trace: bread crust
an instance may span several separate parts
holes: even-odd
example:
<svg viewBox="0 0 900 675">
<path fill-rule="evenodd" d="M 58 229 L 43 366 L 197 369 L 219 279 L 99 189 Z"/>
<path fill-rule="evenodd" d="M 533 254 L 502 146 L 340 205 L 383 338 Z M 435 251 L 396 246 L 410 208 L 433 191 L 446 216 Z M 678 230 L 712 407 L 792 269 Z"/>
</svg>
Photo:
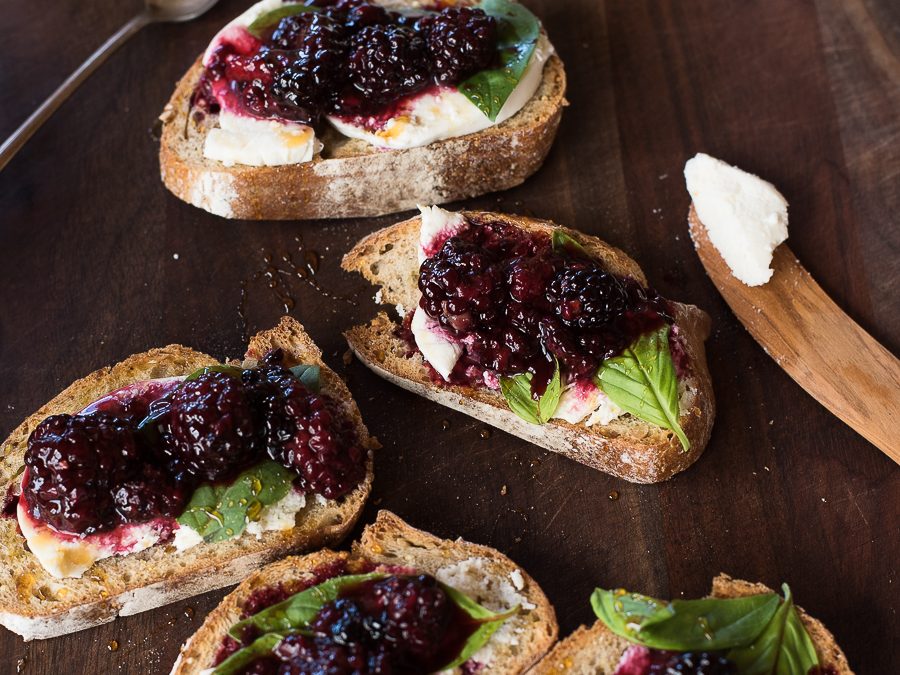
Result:
<svg viewBox="0 0 900 675">
<path fill-rule="evenodd" d="M 323 153 L 307 163 L 269 167 L 231 166 L 202 157 L 203 140 L 214 119 L 194 120 L 190 111 L 190 99 L 204 67 L 199 58 L 181 79 L 160 118 L 163 122 L 159 156 L 162 181 L 177 198 L 225 218 L 256 220 L 293 220 L 376 216 L 412 209 L 419 203 L 444 203 L 515 187 L 539 169 L 550 149 L 565 105 L 566 74 L 561 60 L 553 54 L 544 66 L 542 84 L 524 108 L 508 120 L 483 131 L 408 149 L 386 150 L 335 133 L 325 133 Z"/>
<path fill-rule="evenodd" d="M 292 530 L 264 532 L 259 539 L 248 533 L 224 542 L 203 543 L 179 553 L 167 545 L 157 545 L 139 553 L 104 559 L 95 563 L 81 578 L 58 580 L 51 577 L 25 548 L 15 520 L 0 519 L 0 624 L 28 639 L 54 637 L 111 621 L 118 615 L 134 614 L 237 582 L 252 570 L 290 552 L 310 550 L 338 544 L 356 523 L 371 489 L 373 474 L 372 451 L 379 447 L 376 439 L 370 436 L 342 379 L 322 362 L 321 353 L 297 321 L 285 316 L 275 328 L 259 333 L 250 340 L 246 358 L 255 360 L 271 348 L 282 347 L 287 363 L 313 363 L 320 366 L 322 386 L 336 398 L 354 422 L 362 444 L 369 452 L 366 475 L 362 484 L 340 501 L 310 502 L 298 516 L 297 524 Z M 187 374 L 201 367 L 218 363 L 214 358 L 177 344 L 131 356 L 115 366 L 100 369 L 73 383 L 27 419 L 4 441 L 0 480 L 4 494 L 22 462 L 29 434 L 49 414 L 74 413 L 108 392 L 137 380 Z"/>
<path fill-rule="evenodd" d="M 623 653 L 632 643 L 610 631 L 600 620 L 589 627 L 581 626 L 573 634 L 557 643 L 535 668 L 529 671 L 529 675 L 611 675 Z M 838 675 L 853 675 L 846 657 L 831 634 L 820 621 L 808 615 L 802 608 L 797 607 L 800 617 L 814 644 L 821 663 L 833 667 Z M 733 579 L 726 574 L 719 574 L 712 582 L 711 597 L 726 598 L 772 593 L 772 589 L 762 584 Z"/>
<path fill-rule="evenodd" d="M 407 345 L 395 335 L 396 323 L 382 312 L 368 324 L 354 327 L 344 333 L 356 356 L 376 374 L 406 389 L 543 447 L 610 474 L 638 483 L 656 483 L 667 479 L 689 467 L 702 453 L 710 436 L 715 414 L 715 402 L 705 356 L 704 342 L 709 333 L 710 321 L 706 313 L 694 306 L 673 302 L 676 325 L 681 332 L 691 368 L 690 375 L 680 382 L 680 423 L 692 446 L 686 453 L 672 432 L 627 416 L 604 426 L 585 427 L 557 419 L 540 426 L 529 423 L 513 414 L 500 393 L 488 389 L 434 383 L 419 353 L 409 358 Z M 416 255 L 421 218 L 415 217 L 371 234 L 361 240 L 344 258 L 342 264 L 345 270 L 358 272 L 370 281 L 381 286 L 383 302 L 411 309 L 418 305 L 418 267 Z M 646 278 L 636 263 L 624 253 L 594 237 L 563 228 L 618 275 L 629 275 L 646 284 Z M 559 226 L 551 222 L 504 214 L 464 211 L 468 218 L 498 218 L 527 231 L 548 233 Z"/>
<path fill-rule="evenodd" d="M 279 582 L 300 579 L 316 568 L 340 560 L 347 560 L 349 568 L 364 561 L 393 566 L 410 567 L 419 572 L 434 574 L 439 567 L 472 558 L 487 559 L 491 572 L 502 578 L 517 570 L 522 576 L 522 588 L 519 592 L 535 607 L 518 616 L 526 616 L 525 633 L 520 641 L 524 648 L 503 653 L 503 661 L 478 672 L 493 675 L 513 675 L 524 672 L 539 660 L 556 639 L 558 627 L 554 610 L 537 583 L 512 561 L 494 549 L 461 540 L 443 540 L 431 534 L 414 528 L 392 513 L 381 510 L 373 524 L 366 526 L 359 542 L 354 542 L 351 554 L 322 551 L 304 556 L 286 558 L 257 571 L 245 580 L 210 613 L 196 633 L 186 641 L 170 675 L 190 675 L 209 667 L 227 630 L 239 619 L 242 604 L 255 589 Z M 463 673 L 458 667 L 453 673 Z"/>
</svg>

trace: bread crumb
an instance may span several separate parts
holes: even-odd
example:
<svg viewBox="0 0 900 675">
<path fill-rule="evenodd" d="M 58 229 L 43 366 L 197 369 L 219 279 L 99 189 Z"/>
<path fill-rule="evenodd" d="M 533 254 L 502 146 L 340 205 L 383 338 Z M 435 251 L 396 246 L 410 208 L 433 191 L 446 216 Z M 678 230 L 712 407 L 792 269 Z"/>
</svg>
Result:
<svg viewBox="0 0 900 675">
<path fill-rule="evenodd" d="M 507 492 L 507 486 L 504 484 L 501 488 L 500 492 L 501 496 L 506 496 Z"/>
<path fill-rule="evenodd" d="M 174 253 L 173 255 L 173 259 L 175 260 L 179 260 L 179 255 L 178 253 Z"/>
</svg>

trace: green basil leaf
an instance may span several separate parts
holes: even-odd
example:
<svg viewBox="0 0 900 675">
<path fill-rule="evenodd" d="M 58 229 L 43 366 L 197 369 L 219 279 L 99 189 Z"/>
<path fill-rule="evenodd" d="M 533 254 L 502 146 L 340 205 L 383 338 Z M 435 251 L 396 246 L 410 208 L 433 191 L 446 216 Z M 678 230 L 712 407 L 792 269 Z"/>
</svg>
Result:
<svg viewBox="0 0 900 675">
<path fill-rule="evenodd" d="M 300 4 L 286 4 L 286 5 L 265 13 L 256 18 L 247 28 L 248 32 L 257 37 L 261 37 L 264 30 L 277 24 L 282 18 L 302 13 L 318 11 L 317 7 Z"/>
<path fill-rule="evenodd" d="M 316 365 L 311 365 L 301 364 L 290 368 L 290 370 L 297 379 L 310 391 L 314 393 L 319 393 L 320 389 L 320 367 Z"/>
<path fill-rule="evenodd" d="M 551 240 L 552 247 L 554 251 L 564 251 L 587 258 L 591 257 L 579 242 L 560 228 L 553 229 Z"/>
<path fill-rule="evenodd" d="M 619 356 L 608 359 L 603 362 L 595 378 L 596 383 L 619 407 L 641 419 L 674 432 L 686 452 L 691 446 L 679 423 L 679 406 L 676 374 L 668 343 L 669 326 L 666 325 L 658 331 L 641 336 Z"/>
<path fill-rule="evenodd" d="M 521 79 L 532 55 L 540 35 L 540 22 L 531 12 L 519 3 L 506 0 L 483 0 L 477 7 L 497 20 L 499 63 L 498 67 L 478 72 L 460 83 L 458 89 L 492 121 L 496 120 L 504 104 Z"/>
<path fill-rule="evenodd" d="M 229 635 L 239 640 L 248 626 L 252 626 L 261 632 L 285 634 L 306 628 L 325 604 L 338 598 L 343 589 L 370 580 L 383 578 L 388 575 L 382 573 L 370 573 L 335 577 L 293 595 L 285 600 L 233 625 L 229 630 Z"/>
<path fill-rule="evenodd" d="M 187 382 L 195 380 L 204 375 L 212 372 L 223 373 L 235 378 L 241 379 L 242 369 L 236 366 L 224 364 L 217 364 L 198 369 L 189 374 L 182 382 Z"/>
<path fill-rule="evenodd" d="M 247 522 L 257 519 L 263 507 L 276 503 L 289 492 L 295 475 L 292 471 L 271 460 L 266 460 L 240 473 L 235 481 L 228 485 L 203 484 L 195 490 L 185 510 L 177 520 L 179 524 L 190 527 L 199 533 L 206 542 L 223 541 L 239 535 L 245 530 Z"/>
<path fill-rule="evenodd" d="M 545 423 L 551 419 L 558 406 L 562 391 L 560 370 L 558 362 L 556 362 L 553 375 L 538 403 L 538 414 L 541 423 Z"/>
<path fill-rule="evenodd" d="M 531 397 L 531 373 L 524 373 L 508 377 L 500 377 L 500 389 L 511 410 L 518 416 L 528 422 L 537 425 L 541 424 L 537 403 Z"/>
<path fill-rule="evenodd" d="M 765 628 L 777 611 L 780 600 L 775 593 L 727 599 L 713 598 L 667 602 L 638 594 L 632 594 L 622 590 L 610 591 L 597 588 L 591 596 L 591 603 L 596 615 L 611 631 L 631 641 L 651 648 L 677 651 L 716 650 L 750 644 Z"/>
<path fill-rule="evenodd" d="M 729 652 L 728 657 L 735 664 L 742 675 L 792 675 L 796 673 L 807 673 L 819 663 L 813 642 L 806 631 L 794 605 L 789 587 L 785 583 L 782 587 L 784 594 L 784 600 L 773 617 L 752 644 L 735 648 Z"/>
<path fill-rule="evenodd" d="M 537 402 L 532 397 L 531 382 L 533 378 L 532 373 L 523 373 L 508 377 L 500 377 L 500 384 L 501 392 L 511 409 L 516 415 L 532 424 L 543 424 L 551 419 L 558 406 L 562 391 L 560 371 L 558 361 L 555 366 L 554 373 L 544 393 Z"/>
<path fill-rule="evenodd" d="M 254 642 L 232 654 L 212 671 L 212 675 L 234 675 L 238 673 L 243 673 L 246 667 L 259 658 L 269 655 L 272 651 L 282 640 L 283 636 L 279 634 L 267 634 L 257 638 Z"/>
<path fill-rule="evenodd" d="M 469 636 L 461 651 L 452 662 L 442 667 L 442 670 L 454 669 L 467 661 L 478 651 L 485 646 L 492 636 L 507 619 L 517 614 L 520 608 L 517 606 L 505 612 L 495 614 L 477 603 L 466 595 L 451 587 L 441 583 L 440 585 L 450 599 L 479 624 L 477 629 Z"/>
</svg>

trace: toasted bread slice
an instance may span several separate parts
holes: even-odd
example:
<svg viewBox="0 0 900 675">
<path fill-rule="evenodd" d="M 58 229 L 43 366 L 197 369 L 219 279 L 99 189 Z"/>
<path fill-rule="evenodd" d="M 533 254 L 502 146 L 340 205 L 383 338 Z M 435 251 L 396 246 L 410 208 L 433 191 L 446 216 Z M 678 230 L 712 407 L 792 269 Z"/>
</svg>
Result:
<svg viewBox="0 0 900 675">
<path fill-rule="evenodd" d="M 353 419 L 362 445 L 370 450 L 366 479 L 352 492 L 339 500 L 311 501 L 297 514 L 296 525 L 292 530 L 264 532 L 259 539 L 248 533 L 219 543 L 201 543 L 178 554 L 168 545 L 156 545 L 138 553 L 99 560 L 80 578 L 55 580 L 28 550 L 14 520 L 0 519 L 0 624 L 28 639 L 53 637 L 111 621 L 118 615 L 131 615 L 237 582 L 255 568 L 293 551 L 310 550 L 339 543 L 357 521 L 372 486 L 372 452 L 378 443 L 370 436 L 343 381 L 321 361 L 321 353 L 298 322 L 285 316 L 276 327 L 252 337 L 245 358 L 256 360 L 271 348 L 282 347 L 287 363 L 312 363 L 320 366 L 322 388 L 342 402 L 345 413 Z M 19 426 L 3 444 L 0 485 L 4 495 L 10 483 L 21 479 L 16 475 L 21 466 L 30 433 L 43 419 L 52 414 L 77 412 L 106 393 L 139 380 L 188 374 L 199 368 L 217 363 L 215 358 L 179 345 L 172 345 L 132 356 L 112 367 L 102 368 L 73 383 Z"/>
<path fill-rule="evenodd" d="M 614 420 L 608 425 L 587 427 L 555 419 L 541 426 L 529 423 L 513 413 L 500 393 L 489 389 L 434 383 L 420 353 L 409 358 L 407 344 L 395 335 L 397 324 L 384 313 L 379 313 L 370 324 L 351 328 L 345 335 L 353 351 L 375 373 L 404 388 L 589 466 L 633 482 L 652 483 L 663 481 L 691 465 L 702 453 L 711 433 L 715 408 L 711 382 L 706 363 L 704 344 L 710 325 L 708 316 L 695 306 L 673 303 L 676 324 L 681 332 L 690 364 L 691 374 L 679 381 L 680 423 L 692 446 L 686 453 L 672 432 L 627 415 Z M 421 219 L 415 217 L 366 236 L 342 260 L 343 269 L 358 272 L 381 288 L 381 301 L 413 310 L 419 302 L 417 250 Z M 565 230 L 618 276 L 630 275 L 646 285 L 646 278 L 636 263 L 625 254 L 596 238 L 570 230 Z M 557 227 L 554 223 L 516 216 L 481 212 L 464 212 L 467 216 L 499 218 L 527 231 L 550 233 Z"/>
<path fill-rule="evenodd" d="M 323 551 L 299 557 L 290 557 L 257 571 L 243 582 L 210 613 L 200 628 L 183 646 L 171 675 L 198 673 L 210 666 L 227 631 L 240 617 L 242 605 L 255 589 L 280 582 L 301 580 L 316 568 L 343 559 L 352 567 L 354 562 L 367 562 L 413 569 L 417 572 L 435 575 L 460 563 L 475 561 L 479 574 L 468 587 L 457 589 L 490 608 L 508 608 L 507 597 L 511 586 L 529 605 L 504 625 L 506 636 L 492 638 L 490 645 L 493 658 L 479 673 L 510 675 L 523 672 L 538 661 L 556 639 L 558 628 L 554 610 L 536 582 L 510 560 L 494 549 L 460 540 L 444 540 L 410 526 L 394 514 L 381 510 L 373 524 L 366 527 L 358 543 L 354 543 L 351 553 Z M 464 672 L 460 667 L 454 673 Z"/>
<path fill-rule="evenodd" d="M 216 114 L 196 121 L 190 114 L 190 98 L 204 69 L 199 58 L 182 78 L 160 117 L 163 122 L 160 150 L 161 178 L 168 189 L 180 199 L 221 217 L 258 220 L 339 218 L 376 216 L 414 208 L 419 203 L 443 203 L 510 188 L 519 184 L 539 169 L 550 149 L 559 124 L 565 101 L 566 77 L 562 62 L 555 54 L 544 65 L 542 82 L 528 103 L 510 119 L 482 131 L 409 149 L 384 150 L 357 139 L 350 139 L 329 128 L 320 139 L 325 148 L 311 162 L 273 167 L 227 166 L 203 156 L 204 141 L 209 129 L 217 125 Z M 420 0 L 379 0 L 379 4 L 394 7 L 428 5 Z"/>
<path fill-rule="evenodd" d="M 622 655 L 632 643 L 610 631 L 602 622 L 597 621 L 590 627 L 581 626 L 571 635 L 557 644 L 530 673 L 536 675 L 612 675 Z M 845 656 L 832 635 L 821 623 L 798 608 L 800 617 L 814 644 L 821 664 L 832 667 L 838 675 L 854 675 Z M 719 574 L 713 581 L 710 597 L 729 598 L 769 593 L 774 592 L 765 585 L 734 579 L 725 574 Z"/>
</svg>

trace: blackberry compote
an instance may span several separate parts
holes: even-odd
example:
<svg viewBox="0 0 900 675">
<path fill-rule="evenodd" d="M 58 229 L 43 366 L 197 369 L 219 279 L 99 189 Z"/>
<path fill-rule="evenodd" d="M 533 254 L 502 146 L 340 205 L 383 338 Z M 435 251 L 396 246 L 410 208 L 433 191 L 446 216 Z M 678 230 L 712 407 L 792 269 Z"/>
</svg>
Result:
<svg viewBox="0 0 900 675">
<path fill-rule="evenodd" d="M 672 322 L 671 311 L 665 299 L 633 278 L 615 276 L 598 261 L 587 257 L 583 252 L 566 247 L 554 248 L 548 235 L 541 233 L 531 234 L 504 222 L 488 219 L 469 222 L 468 227 L 446 240 L 436 254 L 422 262 L 418 285 L 422 295 L 419 307 L 467 347 L 451 376 L 452 381 L 478 384 L 485 369 L 503 375 L 532 372 L 532 393 L 541 396 L 558 361 L 561 370 L 571 380 L 593 377 L 603 360 L 619 354 L 638 337 Z M 469 377 L 472 366 L 477 374 Z"/>
<path fill-rule="evenodd" d="M 258 368 L 242 370 L 226 367 L 196 374 L 182 382 L 175 378 L 135 383 L 101 398 L 77 415 L 54 415 L 41 422 L 29 437 L 24 461 L 26 469 L 20 502 L 31 517 L 66 533 L 85 535 L 111 530 L 120 525 L 179 517 L 195 488 L 203 482 L 230 482 L 242 471 L 270 456 L 296 472 L 295 484 L 302 490 L 335 499 L 352 490 L 364 478 L 367 454 L 359 444 L 353 421 L 337 402 L 326 394 L 310 392 L 283 364 L 283 354 L 277 350 L 265 355 Z"/>
<path fill-rule="evenodd" d="M 379 117 L 396 108 L 398 103 L 435 85 L 453 86 L 478 71 L 492 66 L 497 53 L 497 21 L 479 9 L 445 7 L 434 11 L 421 10 L 413 14 L 388 11 L 382 6 L 360 0 L 320 1 L 307 3 L 308 9 L 279 19 L 253 33 L 241 26 L 227 30 L 212 49 L 190 103 L 197 113 L 217 113 L 223 108 L 237 114 L 316 125 L 324 115 Z"/>
<path fill-rule="evenodd" d="M 677 653 L 655 650 L 650 650 L 650 665 L 646 675 L 675 675 L 679 674 L 702 675 L 737 675 L 738 671 L 734 663 L 728 660 L 721 652 L 695 652 Z"/>
<path fill-rule="evenodd" d="M 450 663 L 460 652 L 467 639 L 477 629 L 477 624 L 451 600 L 433 577 L 426 575 L 413 576 L 394 576 L 362 583 L 344 590 L 337 599 L 324 605 L 309 626 L 309 635 L 289 635 L 273 651 L 273 656 L 257 660 L 244 672 L 255 673 L 331 673 L 340 674 L 391 673 L 397 675 L 435 672 Z"/>
</svg>

